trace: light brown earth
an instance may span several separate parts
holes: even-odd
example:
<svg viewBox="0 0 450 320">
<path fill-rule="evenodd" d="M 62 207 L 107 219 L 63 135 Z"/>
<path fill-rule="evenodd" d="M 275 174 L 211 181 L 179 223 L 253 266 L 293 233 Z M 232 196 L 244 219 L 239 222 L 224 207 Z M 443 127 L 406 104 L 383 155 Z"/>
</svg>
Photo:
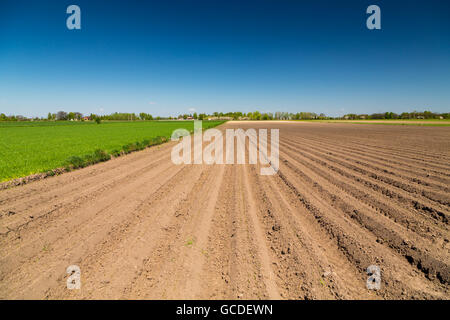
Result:
<svg viewBox="0 0 450 320">
<path fill-rule="evenodd" d="M 110 299 L 199 299 L 264 299 L 449 299 L 450 265 L 449 243 L 450 191 L 450 127 L 387 126 L 319 123 L 288 123 L 229 122 L 220 128 L 280 128 L 280 170 L 275 176 L 261 176 L 256 165 L 174 165 L 169 158 L 173 142 L 87 168 L 0 192 L 0 299 L 6 299 Z M 377 291 L 366 289 L 366 269 L 370 264 L 381 267 L 381 289 Z M 81 269 L 81 290 L 66 289 L 66 267 L 77 264 Z"/>
</svg>

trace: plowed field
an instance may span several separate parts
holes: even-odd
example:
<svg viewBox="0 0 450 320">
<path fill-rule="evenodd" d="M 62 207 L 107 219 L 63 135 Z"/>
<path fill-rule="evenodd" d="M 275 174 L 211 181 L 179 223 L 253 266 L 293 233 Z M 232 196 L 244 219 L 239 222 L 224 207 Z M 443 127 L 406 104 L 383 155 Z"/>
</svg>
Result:
<svg viewBox="0 0 450 320">
<path fill-rule="evenodd" d="M 0 192 L 0 298 L 77 299 L 81 298 L 168 299 L 254 299 L 449 299 L 450 267 L 449 241 L 450 193 L 450 127 L 391 126 L 355 124 L 269 122 L 230 122 L 218 128 L 280 128 L 280 169 L 275 176 L 261 176 L 257 165 L 174 165 L 171 160 L 172 142 L 69 173 L 5 190 Z M 81 270 L 81 290 L 67 290 L 66 267 L 77 264 Z M 379 266 L 381 273 L 381 289 L 368 291 L 366 268 L 371 265 Z"/>
</svg>

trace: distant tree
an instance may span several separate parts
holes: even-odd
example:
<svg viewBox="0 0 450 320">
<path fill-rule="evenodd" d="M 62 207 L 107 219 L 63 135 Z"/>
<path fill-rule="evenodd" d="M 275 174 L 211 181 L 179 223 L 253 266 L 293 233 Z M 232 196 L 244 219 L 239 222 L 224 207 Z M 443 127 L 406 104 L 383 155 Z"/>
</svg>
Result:
<svg viewBox="0 0 450 320">
<path fill-rule="evenodd" d="M 261 115 L 259 111 L 255 111 L 254 113 L 253 111 L 253 115 L 252 118 L 255 120 L 261 120 Z"/>
<path fill-rule="evenodd" d="M 424 111 L 423 114 L 424 118 L 427 119 L 431 119 L 436 117 L 436 116 L 433 112 L 429 111 Z"/>
<path fill-rule="evenodd" d="M 383 113 L 374 113 L 370 115 L 370 119 L 385 119 L 385 114 Z"/>
<path fill-rule="evenodd" d="M 153 119 L 152 115 L 145 113 L 140 113 L 139 116 L 140 119 L 143 120 L 153 120 Z"/>
<path fill-rule="evenodd" d="M 309 120 L 314 119 L 315 114 L 308 112 L 300 112 L 300 118 L 303 120 Z"/>
<path fill-rule="evenodd" d="M 57 112 L 56 116 L 56 120 L 67 120 L 67 113 L 63 111 L 58 111 L 60 112 Z"/>
<path fill-rule="evenodd" d="M 385 115 L 385 117 L 383 118 L 388 119 L 397 119 L 398 117 L 399 116 L 395 113 L 391 112 L 386 112 Z"/>
<path fill-rule="evenodd" d="M 410 114 L 406 112 L 402 112 L 404 113 L 401 113 L 400 118 L 403 119 L 408 119 L 410 118 Z"/>
<path fill-rule="evenodd" d="M 354 120 L 359 118 L 360 117 L 356 114 L 346 114 L 344 117 L 345 119 Z"/>
<path fill-rule="evenodd" d="M 67 116 L 67 119 L 70 120 L 74 120 L 75 119 L 75 115 L 74 112 L 69 112 Z"/>
<path fill-rule="evenodd" d="M 74 119 L 78 120 L 78 121 L 82 119 L 83 117 L 83 115 L 79 112 L 74 112 Z"/>
</svg>

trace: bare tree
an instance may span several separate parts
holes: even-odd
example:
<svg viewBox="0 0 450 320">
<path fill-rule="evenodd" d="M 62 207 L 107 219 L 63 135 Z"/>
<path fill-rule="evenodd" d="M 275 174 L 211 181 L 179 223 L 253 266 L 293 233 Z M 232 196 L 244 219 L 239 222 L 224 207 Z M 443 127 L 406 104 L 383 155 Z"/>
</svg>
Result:
<svg viewBox="0 0 450 320">
<path fill-rule="evenodd" d="M 63 111 L 58 111 L 56 117 L 57 120 L 66 120 L 67 118 L 67 113 Z"/>
</svg>

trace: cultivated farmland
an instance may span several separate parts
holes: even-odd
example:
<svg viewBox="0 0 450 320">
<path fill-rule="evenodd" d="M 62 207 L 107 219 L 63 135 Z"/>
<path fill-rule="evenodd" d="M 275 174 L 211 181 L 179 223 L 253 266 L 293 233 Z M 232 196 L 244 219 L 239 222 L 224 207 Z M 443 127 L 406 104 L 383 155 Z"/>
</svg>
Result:
<svg viewBox="0 0 450 320">
<path fill-rule="evenodd" d="M 450 278 L 449 231 L 450 203 L 450 127 L 389 126 L 356 124 L 293 122 L 229 122 L 217 128 L 280 128 L 280 169 L 275 176 L 261 176 L 258 165 L 175 165 L 170 160 L 172 142 L 72 172 L 0 192 L 0 298 L 148 298 L 313 299 L 448 299 Z M 80 290 L 66 290 L 66 267 L 76 264 L 81 268 L 82 286 Z M 366 270 L 372 264 L 381 269 L 381 289 L 368 291 Z"/>
<path fill-rule="evenodd" d="M 92 153 L 99 148 L 109 153 L 121 150 L 124 145 L 141 141 L 159 136 L 170 138 L 171 133 L 178 128 L 193 130 L 193 121 L 166 121 L 104 122 L 99 125 L 93 122 L 81 122 L 60 121 L 56 122 L 0 122 L 0 182 L 65 166 L 68 158 L 74 156 L 84 156 Z M 223 122 L 219 121 L 204 121 L 203 126 L 208 129 Z"/>
</svg>

